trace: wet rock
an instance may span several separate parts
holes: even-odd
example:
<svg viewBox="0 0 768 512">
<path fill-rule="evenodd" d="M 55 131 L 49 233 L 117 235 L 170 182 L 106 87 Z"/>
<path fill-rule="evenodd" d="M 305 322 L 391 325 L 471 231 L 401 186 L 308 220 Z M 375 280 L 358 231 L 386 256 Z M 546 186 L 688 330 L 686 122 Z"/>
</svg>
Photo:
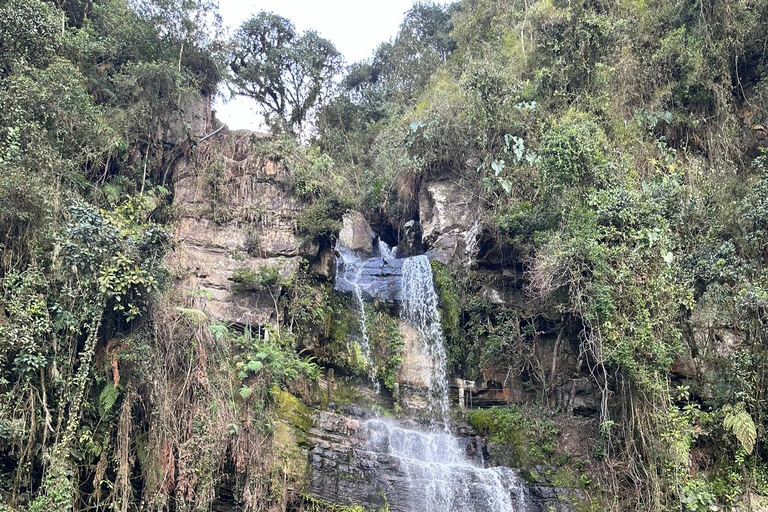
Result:
<svg viewBox="0 0 768 512">
<path fill-rule="evenodd" d="M 423 254 L 424 250 L 422 239 L 422 228 L 420 222 L 416 220 L 410 220 L 403 225 L 402 236 L 398 248 L 398 254 L 402 257 L 406 257 Z"/>
<path fill-rule="evenodd" d="M 347 506 L 359 505 L 374 511 L 386 505 L 394 512 L 428 511 L 427 499 L 431 478 L 459 478 L 445 489 L 451 493 L 457 485 L 467 490 L 457 494 L 456 510 L 480 510 L 494 512 L 488 505 L 486 478 L 491 474 L 503 491 L 508 493 L 513 503 L 521 505 L 528 512 L 570 512 L 576 510 L 567 500 L 581 498 L 577 490 L 560 488 L 544 484 L 526 484 L 512 468 L 497 468 L 490 472 L 471 465 L 463 466 L 465 457 L 479 456 L 483 449 L 478 446 L 479 439 L 471 436 L 454 438 L 457 460 L 455 465 L 445 467 L 429 464 L 420 464 L 416 459 L 431 460 L 431 455 L 414 453 L 415 459 L 397 457 L 400 449 L 419 449 L 409 440 L 401 448 L 389 445 L 407 433 L 399 432 L 399 428 L 390 422 L 376 420 L 365 422 L 325 411 L 318 411 L 309 432 L 309 494 L 329 502 Z M 419 428 L 414 425 L 404 425 L 404 428 Z M 392 427 L 396 431 L 387 433 Z"/>
<path fill-rule="evenodd" d="M 432 362 L 429 356 L 425 351 L 419 339 L 419 334 L 417 330 L 407 322 L 400 320 L 398 323 L 398 328 L 404 344 L 401 354 L 403 359 L 398 374 L 398 383 L 408 385 L 415 387 L 427 387 L 431 373 L 431 366 Z"/>
<path fill-rule="evenodd" d="M 431 372 L 431 360 L 419 339 L 419 332 L 407 322 L 400 320 L 397 325 L 404 344 L 401 354 L 402 360 L 397 376 L 400 392 L 400 403 L 404 410 L 412 412 L 424 411 L 428 409 L 428 388 Z"/>
<path fill-rule="evenodd" d="M 373 254 L 373 240 L 374 236 L 372 228 L 361 212 L 353 211 L 343 216 L 342 228 L 339 234 L 338 240 L 341 245 L 353 251 L 368 254 Z"/>
<path fill-rule="evenodd" d="M 359 286 L 364 299 L 369 300 L 376 299 L 391 303 L 398 301 L 400 295 L 403 259 L 383 259 L 379 257 L 372 257 L 365 259 L 359 254 L 352 252 L 344 247 L 338 249 L 341 256 L 337 261 L 337 276 L 335 286 L 337 291 L 353 294 L 355 290 L 355 285 Z"/>
</svg>

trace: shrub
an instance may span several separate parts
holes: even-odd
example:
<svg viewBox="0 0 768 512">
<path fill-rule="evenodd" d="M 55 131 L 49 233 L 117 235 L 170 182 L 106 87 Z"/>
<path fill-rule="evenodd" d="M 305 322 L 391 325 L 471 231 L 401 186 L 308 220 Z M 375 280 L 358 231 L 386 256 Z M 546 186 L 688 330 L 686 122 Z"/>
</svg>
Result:
<svg viewBox="0 0 768 512">
<path fill-rule="evenodd" d="M 345 202 L 334 196 L 327 196 L 319 199 L 303 210 L 296 222 L 296 231 L 306 240 L 318 243 L 329 243 L 332 238 L 336 236 L 341 229 L 342 225 L 341 219 L 348 206 Z"/>
<path fill-rule="evenodd" d="M 604 132 L 596 123 L 585 116 L 577 114 L 572 114 L 554 125 L 550 131 L 544 135 L 540 151 L 541 163 L 545 180 L 549 181 L 558 186 L 566 186 L 579 185 L 588 186 L 598 184 L 603 177 L 603 169 L 607 161 L 604 151 L 607 142 Z"/>
</svg>

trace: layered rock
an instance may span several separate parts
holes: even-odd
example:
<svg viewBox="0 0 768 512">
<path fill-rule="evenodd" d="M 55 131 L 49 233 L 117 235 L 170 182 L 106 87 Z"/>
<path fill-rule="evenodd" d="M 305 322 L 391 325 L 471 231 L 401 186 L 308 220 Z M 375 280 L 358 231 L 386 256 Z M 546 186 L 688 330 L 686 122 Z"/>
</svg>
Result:
<svg viewBox="0 0 768 512">
<path fill-rule="evenodd" d="M 386 507 L 393 512 L 405 512 L 429 510 L 429 498 L 435 490 L 431 481 L 421 481 L 435 473 L 434 478 L 458 478 L 456 482 L 444 482 L 446 492 L 457 491 L 456 486 L 467 486 L 467 493 L 458 492 L 455 497 L 461 510 L 487 510 L 489 497 L 487 483 L 480 483 L 490 476 L 507 496 L 500 498 L 511 503 L 511 510 L 524 510 L 528 512 L 552 511 L 563 512 L 575 510 L 567 499 L 578 495 L 576 491 L 543 484 L 528 484 L 521 480 L 516 472 L 510 469 L 485 470 L 480 466 L 460 462 L 479 458 L 485 450 L 482 440 L 476 437 L 455 437 L 455 447 L 464 452 L 452 454 L 459 459 L 443 468 L 439 462 L 418 463 L 415 459 L 397 457 L 398 450 L 389 443 L 399 443 L 397 436 L 418 435 L 418 430 L 403 430 L 386 421 L 372 419 L 367 411 L 355 410 L 361 416 L 351 417 L 327 411 L 316 411 L 309 433 L 309 459 L 310 473 L 308 491 L 312 496 L 330 502 L 349 506 L 359 505 L 373 511 Z M 432 455 L 414 453 L 414 457 L 431 459 Z M 407 441 L 403 449 L 419 449 Z M 441 445 L 438 439 L 446 434 L 426 434 L 438 437 L 435 447 Z M 392 439 L 388 428 L 397 429 Z M 414 486 L 419 487 L 420 491 L 414 493 Z M 450 475 L 441 473 L 449 470 Z"/>
<path fill-rule="evenodd" d="M 291 192 L 288 173 L 278 164 L 254 151 L 253 144 L 258 136 L 248 132 L 230 132 L 225 130 L 210 141 L 204 151 L 199 151 L 196 159 L 182 162 L 174 172 L 174 204 L 177 214 L 175 226 L 178 245 L 169 262 L 178 280 L 178 288 L 189 294 L 188 302 L 217 318 L 242 323 L 262 324 L 275 319 L 274 296 L 279 296 L 281 290 L 279 285 L 269 289 L 236 282 L 238 274 L 256 276 L 263 267 L 270 267 L 279 273 L 279 282 L 287 282 L 296 272 L 302 257 L 314 259 L 318 248 L 298 237 L 295 231 L 296 220 L 303 210 L 304 203 Z"/>
</svg>

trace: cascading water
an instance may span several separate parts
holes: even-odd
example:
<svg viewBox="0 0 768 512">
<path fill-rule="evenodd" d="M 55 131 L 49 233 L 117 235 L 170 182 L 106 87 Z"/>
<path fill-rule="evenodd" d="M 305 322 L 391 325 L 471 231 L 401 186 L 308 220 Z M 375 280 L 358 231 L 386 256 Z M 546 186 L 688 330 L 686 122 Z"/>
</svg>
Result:
<svg viewBox="0 0 768 512">
<path fill-rule="evenodd" d="M 424 432 L 404 428 L 390 421 L 375 419 L 366 422 L 370 449 L 379 453 L 384 453 L 398 460 L 400 469 L 405 475 L 410 487 L 411 501 L 404 510 L 427 512 L 463 511 L 470 512 L 526 512 L 525 495 L 522 482 L 511 468 L 482 468 L 472 463 L 465 453 L 465 449 L 456 437 L 442 431 Z"/>
<path fill-rule="evenodd" d="M 508 468 L 485 468 L 469 459 L 459 439 L 450 434 L 448 386 L 446 371 L 447 362 L 439 310 L 439 301 L 434 285 L 431 265 L 428 258 L 422 255 L 405 259 L 402 266 L 401 308 L 403 317 L 417 329 L 423 349 L 430 359 L 429 404 L 431 415 L 436 422 L 430 432 L 408 429 L 390 421 L 376 419 L 365 422 L 368 433 L 370 449 L 396 458 L 410 485 L 413 498 L 410 510 L 424 512 L 464 511 L 503 512 L 523 512 L 527 509 L 523 484 L 514 471 Z"/>
<path fill-rule="evenodd" d="M 447 358 L 444 346 L 439 310 L 439 300 L 434 285 L 431 265 L 428 258 L 422 255 L 404 259 L 402 270 L 402 316 L 418 330 L 421 344 L 430 359 L 430 379 L 428 384 L 430 396 L 429 404 L 433 418 L 438 419 L 447 429 L 449 412 L 448 384 L 446 374 Z"/>
<path fill-rule="evenodd" d="M 417 330 L 422 351 L 429 358 L 428 401 L 432 427 L 426 431 L 408 428 L 393 421 L 381 419 L 371 419 L 364 422 L 367 442 L 366 450 L 393 461 L 409 486 L 406 502 L 392 503 L 392 510 L 403 511 L 434 512 L 460 511 L 473 512 L 523 512 L 527 511 L 525 485 L 511 468 L 485 468 L 481 456 L 474 460 L 467 455 L 468 440 L 450 435 L 450 409 L 446 368 L 447 361 L 439 312 L 439 299 L 434 285 L 431 265 L 428 258 L 424 255 L 397 260 L 395 251 L 379 241 L 377 256 L 361 259 L 354 253 L 343 247 L 338 248 L 341 258 L 338 276 L 349 284 L 345 289 L 354 293 L 361 315 L 362 351 L 373 369 L 363 293 L 371 295 L 371 276 L 363 277 L 373 268 L 401 268 L 398 297 L 401 303 L 401 316 Z M 378 393 L 378 382 L 371 376 L 372 381 Z"/>
<path fill-rule="evenodd" d="M 367 327 L 367 316 L 361 288 L 359 282 L 368 260 L 359 260 L 354 257 L 354 253 L 344 248 L 338 248 L 344 265 L 344 273 L 343 278 L 347 280 L 352 287 L 358 306 L 360 314 L 360 320 L 359 324 L 361 333 L 361 339 L 360 348 L 369 370 L 369 377 L 376 393 L 380 393 L 380 386 L 378 380 L 375 375 L 375 369 L 371 353 L 370 340 Z"/>
</svg>

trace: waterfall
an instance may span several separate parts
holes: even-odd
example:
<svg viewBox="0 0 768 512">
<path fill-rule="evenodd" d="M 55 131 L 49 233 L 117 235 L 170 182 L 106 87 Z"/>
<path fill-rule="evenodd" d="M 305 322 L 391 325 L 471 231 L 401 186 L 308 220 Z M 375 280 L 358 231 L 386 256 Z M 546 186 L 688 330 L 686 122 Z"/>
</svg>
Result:
<svg viewBox="0 0 768 512">
<path fill-rule="evenodd" d="M 422 432 L 405 428 L 386 420 L 376 419 L 364 422 L 368 433 L 369 449 L 378 453 L 383 453 L 397 460 L 399 469 L 409 483 L 411 499 L 407 509 L 416 512 L 441 512 L 452 511 L 475 512 L 526 512 L 526 501 L 523 482 L 511 468 L 485 468 L 477 466 L 467 456 L 458 438 L 444 432 Z"/>
<path fill-rule="evenodd" d="M 428 385 L 430 395 L 429 405 L 433 418 L 439 419 L 447 428 L 449 416 L 448 382 L 446 373 L 447 361 L 440 318 L 439 301 L 434 285 L 431 264 L 425 255 L 406 258 L 402 268 L 402 316 L 416 328 L 423 348 L 430 359 L 430 377 Z"/>
<path fill-rule="evenodd" d="M 375 366 L 373 362 L 367 325 L 367 315 L 361 289 L 359 282 L 366 265 L 369 260 L 360 260 L 355 257 L 354 253 L 344 248 L 338 248 L 343 264 L 343 278 L 347 280 L 352 287 L 358 306 L 360 314 L 360 319 L 359 324 L 361 336 L 360 348 L 368 369 L 369 378 L 376 393 L 380 393 L 380 385 L 375 373 Z"/>
<path fill-rule="evenodd" d="M 452 510 L 494 512 L 522 512 L 526 510 L 523 483 L 510 468 L 483 468 L 482 454 L 479 467 L 466 456 L 466 447 L 461 445 L 459 439 L 450 433 L 450 410 L 448 392 L 447 361 L 439 309 L 439 299 L 434 285 L 431 265 L 428 258 L 423 255 L 405 259 L 402 266 L 401 315 L 418 330 L 421 346 L 430 359 L 429 398 L 430 414 L 442 424 L 442 429 L 434 428 L 430 433 L 407 429 L 387 421 L 370 419 L 366 424 L 372 449 L 398 458 L 401 470 L 407 475 L 415 500 L 412 510 L 423 512 L 439 512 Z"/>
<path fill-rule="evenodd" d="M 383 261 L 388 262 L 396 259 L 397 255 L 397 247 L 390 248 L 385 242 L 379 239 L 377 243 L 380 257 Z"/>
<path fill-rule="evenodd" d="M 429 259 L 424 255 L 401 259 L 384 242 L 379 242 L 377 256 L 361 259 L 353 252 L 343 247 L 338 248 L 340 256 L 337 286 L 354 294 L 360 311 L 361 348 L 372 369 L 371 352 L 367 329 L 363 293 L 371 295 L 384 276 L 395 276 L 400 268 L 399 279 L 390 281 L 400 287 L 397 296 L 401 304 L 401 317 L 417 330 L 422 351 L 429 360 L 428 391 L 428 411 L 432 420 L 432 427 L 424 431 L 405 427 L 399 422 L 378 418 L 365 421 L 366 449 L 393 463 L 385 467 L 394 468 L 401 475 L 395 496 L 405 495 L 404 500 L 393 505 L 393 510 L 420 512 L 526 512 L 526 487 L 514 470 L 504 467 L 486 468 L 481 454 L 471 457 L 467 453 L 469 440 L 451 435 L 450 410 L 447 373 L 447 360 L 440 316 L 439 303 Z M 372 372 L 371 379 L 378 393 L 378 383 Z"/>
</svg>

